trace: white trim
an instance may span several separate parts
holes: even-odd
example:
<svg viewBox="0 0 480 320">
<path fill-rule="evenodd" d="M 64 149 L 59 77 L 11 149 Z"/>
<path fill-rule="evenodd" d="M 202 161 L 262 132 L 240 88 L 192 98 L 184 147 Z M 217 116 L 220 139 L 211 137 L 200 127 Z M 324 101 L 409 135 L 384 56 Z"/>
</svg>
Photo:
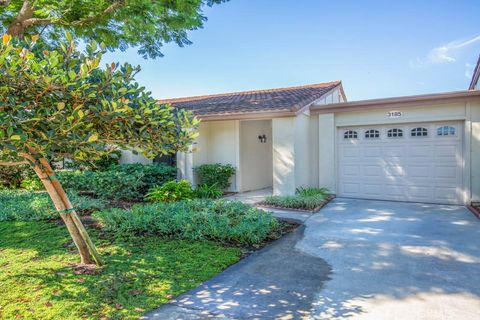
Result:
<svg viewBox="0 0 480 320">
<path fill-rule="evenodd" d="M 472 188 L 473 188 L 471 179 L 472 165 L 471 161 L 472 153 L 472 130 L 471 111 L 471 107 L 470 102 L 467 102 L 465 107 L 466 113 L 466 119 L 464 123 L 464 196 L 465 204 L 470 204 L 472 200 Z"/>
</svg>

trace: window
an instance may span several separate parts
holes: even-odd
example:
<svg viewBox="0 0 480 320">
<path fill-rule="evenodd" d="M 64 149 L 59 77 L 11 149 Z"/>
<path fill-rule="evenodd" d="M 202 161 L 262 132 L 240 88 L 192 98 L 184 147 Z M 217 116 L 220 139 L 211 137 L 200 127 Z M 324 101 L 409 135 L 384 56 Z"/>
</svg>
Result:
<svg viewBox="0 0 480 320">
<path fill-rule="evenodd" d="M 440 136 L 454 136 L 455 134 L 455 127 L 447 126 L 442 126 L 437 129 L 437 135 Z"/>
<path fill-rule="evenodd" d="M 414 137 L 423 137 L 428 135 L 428 130 L 425 128 L 419 127 L 411 130 L 411 136 Z"/>
<path fill-rule="evenodd" d="M 344 139 L 357 139 L 358 137 L 358 136 L 357 132 L 352 130 L 349 130 L 344 133 Z"/>
<path fill-rule="evenodd" d="M 403 137 L 403 131 L 402 129 L 394 128 L 393 129 L 389 129 L 387 132 L 387 137 L 391 138 L 394 137 Z"/>
<path fill-rule="evenodd" d="M 380 132 L 378 130 L 370 129 L 372 130 L 367 130 L 365 133 L 365 138 L 379 138 L 380 136 Z"/>
</svg>

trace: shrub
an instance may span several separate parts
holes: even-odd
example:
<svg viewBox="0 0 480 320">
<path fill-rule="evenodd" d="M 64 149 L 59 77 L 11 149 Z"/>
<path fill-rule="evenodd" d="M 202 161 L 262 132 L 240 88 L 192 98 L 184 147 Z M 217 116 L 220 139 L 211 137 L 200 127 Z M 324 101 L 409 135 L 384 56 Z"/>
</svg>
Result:
<svg viewBox="0 0 480 320">
<path fill-rule="evenodd" d="M 57 219 L 59 216 L 54 206 L 46 192 L 37 192 L 18 190 L 4 190 L 0 192 L 0 201 L 1 205 L 0 216 L 0 221 L 6 221 L 13 220 L 22 221 L 45 220 Z M 102 209 L 105 207 L 103 201 L 79 195 L 73 192 L 69 192 L 68 194 L 73 205 L 80 213 L 85 212 L 89 212 Z"/>
<path fill-rule="evenodd" d="M 303 197 L 307 197 L 320 195 L 325 196 L 329 194 L 330 192 L 327 188 L 323 188 L 305 187 L 299 187 L 298 189 L 297 187 L 295 194 Z"/>
<path fill-rule="evenodd" d="M 27 178 L 22 181 L 21 184 L 21 188 L 31 191 L 45 190 L 44 189 L 44 187 L 41 181 L 38 177 L 30 177 L 32 178 Z"/>
<path fill-rule="evenodd" d="M 20 188 L 22 181 L 27 178 L 27 174 L 28 170 L 32 170 L 28 166 L 25 165 L 21 166 L 0 166 L 0 185 L 6 188 L 15 189 Z"/>
<path fill-rule="evenodd" d="M 196 186 L 198 187 L 194 190 L 194 194 L 196 198 L 207 199 L 217 199 L 221 197 L 223 193 L 222 192 L 217 186 L 216 184 L 210 186 L 206 184 L 203 184 L 203 185 Z"/>
<path fill-rule="evenodd" d="M 66 170 L 58 173 L 64 188 L 81 192 L 90 192 L 104 199 L 123 200 L 135 201 L 136 200 L 142 200 L 148 191 L 150 189 L 157 185 L 161 185 L 175 178 L 176 174 L 176 168 L 174 167 L 159 163 L 145 165 L 139 164 L 127 164 L 110 166 L 106 171 L 93 171 L 89 170 L 83 171 L 70 171 Z"/>
<path fill-rule="evenodd" d="M 111 232 L 117 235 L 155 235 L 170 238 L 190 240 L 210 240 L 223 243 L 240 244 L 258 244 L 269 238 L 277 235 L 280 227 L 279 223 L 270 213 L 239 202 L 202 200 L 194 199 L 195 200 L 166 203 L 160 203 L 144 205 L 135 205 L 130 210 L 116 209 L 106 210 L 94 213 L 94 216 L 107 232 Z"/>
<path fill-rule="evenodd" d="M 114 165 L 118 165 L 122 152 L 119 150 L 115 150 L 108 154 L 101 155 L 99 159 L 95 160 L 72 160 L 64 161 L 64 169 L 74 169 L 103 171 Z"/>
<path fill-rule="evenodd" d="M 154 187 L 147 193 L 146 198 L 151 202 L 172 202 L 184 200 L 192 200 L 194 192 L 189 181 L 185 180 L 182 180 L 178 182 L 175 179 L 166 183 L 161 186 Z"/>
<path fill-rule="evenodd" d="M 194 169 L 197 174 L 199 179 L 200 184 L 205 184 L 209 186 L 215 185 L 222 190 L 227 189 L 230 185 L 230 178 L 235 174 L 236 170 L 232 165 L 228 164 L 224 165 L 224 164 L 215 163 L 217 164 L 204 164 L 199 166 Z"/>
<path fill-rule="evenodd" d="M 307 210 L 313 210 L 323 204 L 325 200 L 329 193 L 328 189 L 324 188 L 305 188 L 301 187 L 296 190 L 296 194 L 288 196 L 269 196 L 264 199 L 261 203 L 263 205 L 285 208 Z"/>
</svg>

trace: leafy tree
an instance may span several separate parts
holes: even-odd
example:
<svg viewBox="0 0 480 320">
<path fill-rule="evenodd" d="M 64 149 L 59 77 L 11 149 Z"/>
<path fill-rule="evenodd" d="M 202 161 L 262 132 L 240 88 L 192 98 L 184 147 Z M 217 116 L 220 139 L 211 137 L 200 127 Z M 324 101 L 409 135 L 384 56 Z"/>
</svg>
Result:
<svg viewBox="0 0 480 320">
<path fill-rule="evenodd" d="M 18 40 L 12 41 L 11 36 L 4 35 L 0 50 L 0 164 L 9 166 L 29 164 L 41 180 L 67 227 L 81 255 L 81 262 L 102 264 L 101 259 L 48 161 L 60 157 L 68 157 L 74 160 L 97 159 L 112 151 L 112 146 L 136 150 L 151 158 L 160 153 L 166 154 L 187 148 L 194 138 L 197 120 L 188 113 L 170 106 L 157 104 L 155 99 L 134 81 L 134 76 L 140 70 L 128 64 L 122 65 L 112 64 L 103 69 L 98 67 L 104 48 L 93 42 L 89 43 L 83 53 L 76 50 L 74 41 L 67 35 L 68 40 L 53 50 L 48 50 L 36 37 L 25 43 Z"/>
<path fill-rule="evenodd" d="M 108 49 L 120 48 L 124 50 L 131 46 L 139 48 L 138 52 L 144 57 L 154 58 L 162 55 L 160 50 L 163 43 L 175 42 L 180 46 L 191 43 L 187 37 L 187 31 L 202 28 L 206 18 L 202 13 L 202 7 L 206 5 L 211 6 L 226 0 L 0 0 L 0 21 L 7 34 L 21 38 L 25 35 L 32 35 L 41 34 L 43 38 L 56 41 L 62 38 L 67 30 L 77 39 L 90 40 L 105 43 Z"/>
</svg>

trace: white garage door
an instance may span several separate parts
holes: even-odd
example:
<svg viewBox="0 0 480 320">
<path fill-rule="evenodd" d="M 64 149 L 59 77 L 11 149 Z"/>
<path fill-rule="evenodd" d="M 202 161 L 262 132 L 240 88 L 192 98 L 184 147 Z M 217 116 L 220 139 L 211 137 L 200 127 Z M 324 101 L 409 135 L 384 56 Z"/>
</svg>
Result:
<svg viewBox="0 0 480 320">
<path fill-rule="evenodd" d="M 446 123 L 422 123 L 416 124 L 339 128 L 337 141 L 338 159 L 338 196 L 358 198 L 449 204 L 463 204 L 463 126 L 461 122 L 450 122 Z"/>
</svg>

